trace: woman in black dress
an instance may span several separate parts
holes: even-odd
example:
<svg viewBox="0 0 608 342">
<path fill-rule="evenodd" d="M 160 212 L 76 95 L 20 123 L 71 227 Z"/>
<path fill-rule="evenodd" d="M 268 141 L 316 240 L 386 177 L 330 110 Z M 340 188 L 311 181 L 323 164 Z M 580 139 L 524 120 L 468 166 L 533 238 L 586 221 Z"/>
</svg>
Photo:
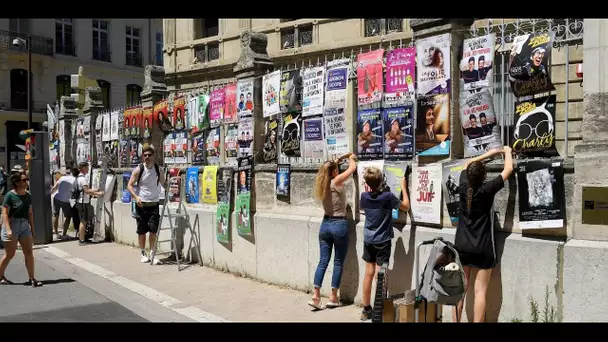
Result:
<svg viewBox="0 0 608 342">
<path fill-rule="evenodd" d="M 513 168 L 512 151 L 510 147 L 506 146 L 501 149 L 494 149 L 468 161 L 460 176 L 459 191 L 460 198 L 459 207 L 459 219 L 455 239 L 455 246 L 459 254 L 465 275 L 467 290 L 470 283 L 470 276 L 473 269 L 477 271 L 473 286 L 475 295 L 474 301 L 473 322 L 485 322 L 486 299 L 488 286 L 492 271 L 496 264 L 496 258 L 494 236 L 492 224 L 492 211 L 495 194 L 504 187 L 504 182 L 512 175 Z M 501 153 L 504 153 L 504 168 L 500 175 L 490 180 L 485 183 L 486 169 L 483 160 Z M 453 311 L 453 321 L 459 322 L 462 314 L 464 296 Z"/>
</svg>

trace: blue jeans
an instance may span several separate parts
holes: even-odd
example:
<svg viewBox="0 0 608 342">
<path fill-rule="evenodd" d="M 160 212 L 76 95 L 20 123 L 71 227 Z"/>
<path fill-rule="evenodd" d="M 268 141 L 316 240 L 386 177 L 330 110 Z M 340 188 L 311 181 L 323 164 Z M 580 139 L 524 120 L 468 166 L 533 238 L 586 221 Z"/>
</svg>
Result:
<svg viewBox="0 0 608 342">
<path fill-rule="evenodd" d="M 337 289 L 340 287 L 344 260 L 347 252 L 349 239 L 348 222 L 346 219 L 338 219 L 324 218 L 321 224 L 319 233 L 320 253 L 320 261 L 316 270 L 314 278 L 314 287 L 320 288 L 332 254 L 332 246 L 335 247 L 334 265 L 332 279 L 332 288 Z"/>
<path fill-rule="evenodd" d="M 2 241 L 8 241 L 14 240 L 12 241 L 19 240 L 25 237 L 32 236 L 32 235 L 28 219 L 18 218 L 12 218 L 9 222 L 12 233 L 12 238 L 9 240 L 7 234 L 6 227 L 3 226 L 0 234 Z"/>
</svg>

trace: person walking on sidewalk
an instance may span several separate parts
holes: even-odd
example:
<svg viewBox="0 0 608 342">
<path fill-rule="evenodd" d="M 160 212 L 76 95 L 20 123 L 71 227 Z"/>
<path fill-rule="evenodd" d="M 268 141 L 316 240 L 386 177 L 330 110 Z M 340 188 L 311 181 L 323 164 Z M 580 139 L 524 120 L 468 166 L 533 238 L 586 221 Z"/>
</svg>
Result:
<svg viewBox="0 0 608 342">
<path fill-rule="evenodd" d="M 78 232 L 79 245 L 83 245 L 86 244 L 86 226 L 91 222 L 93 214 L 93 208 L 90 202 L 90 196 L 100 197 L 104 195 L 104 192 L 97 189 L 94 190 L 89 187 L 88 179 L 89 165 L 87 162 L 82 162 L 78 164 L 79 174 L 74 184 L 74 191 L 77 197 L 75 205 L 80 221 Z"/>
<path fill-rule="evenodd" d="M 50 191 L 54 195 L 52 199 L 53 203 L 53 229 L 58 241 L 59 240 L 66 238 L 67 231 L 69 227 L 72 216 L 72 207 L 70 203 L 70 199 L 73 191 L 73 186 L 76 180 L 76 177 L 79 171 L 73 172 L 73 170 L 67 171 L 66 169 L 66 174 L 59 178 Z M 59 220 L 59 216 L 60 210 L 63 214 L 64 218 L 62 234 L 60 236 L 58 230 Z M 73 176 L 75 172 L 76 176 Z"/>
<path fill-rule="evenodd" d="M 155 265 L 161 262 L 155 257 L 156 240 L 160 221 L 159 202 L 159 183 L 165 190 L 167 187 L 167 182 L 164 174 L 155 162 L 155 151 L 152 147 L 148 147 L 143 150 L 143 156 L 144 162 L 135 168 L 132 172 L 127 188 L 136 203 L 136 216 L 138 240 L 140 249 L 140 261 L 143 263 L 151 262 Z M 150 257 L 148 257 L 145 252 L 146 236 L 149 232 Z M 134 187 L 138 187 L 136 191 Z"/>
<path fill-rule="evenodd" d="M 459 205 L 459 218 L 455 238 L 455 248 L 458 252 L 465 276 L 465 295 L 470 283 L 470 276 L 473 269 L 477 270 L 474 286 L 475 296 L 474 301 L 473 322 L 485 322 L 486 300 L 488 287 L 492 271 L 496 264 L 495 246 L 492 222 L 492 210 L 495 196 L 504 186 L 504 182 L 511 176 L 513 169 L 512 151 L 510 147 L 506 146 L 501 149 L 500 148 L 489 151 L 480 156 L 471 159 L 466 163 L 465 168 L 460 174 L 459 187 L 460 200 Z M 504 153 L 504 168 L 500 175 L 486 182 L 486 168 L 482 161 L 500 153 Z M 453 322 L 460 322 L 465 297 L 464 296 L 453 310 Z"/>
<path fill-rule="evenodd" d="M 355 172 L 357 167 L 355 154 L 349 153 L 339 158 L 335 161 L 327 161 L 319 168 L 316 178 L 314 190 L 315 197 L 322 202 L 323 208 L 325 213 L 319 230 L 320 260 L 314 276 L 314 294 L 308 304 L 317 310 L 321 310 L 321 296 L 320 291 L 325 273 L 327 269 L 332 253 L 332 246 L 335 251 L 334 264 L 331 287 L 332 291 L 325 307 L 332 308 L 339 306 L 338 292 L 340 287 L 344 261 L 347 251 L 349 239 L 349 226 L 346 216 L 346 194 L 344 186 L 345 181 Z M 339 161 L 349 157 L 349 168 L 340 174 L 339 170 Z"/>
<path fill-rule="evenodd" d="M 0 284 L 13 284 L 5 276 L 5 272 L 9 263 L 14 256 L 17 248 L 17 242 L 21 245 L 29 278 L 26 284 L 35 287 L 41 286 L 43 284 L 36 280 L 34 274 L 34 267 L 33 244 L 35 234 L 34 231 L 34 217 L 31 205 L 31 195 L 27 190 L 27 183 L 28 179 L 25 173 L 17 172 L 11 176 L 11 182 L 14 189 L 7 193 L 3 201 L 2 210 L 3 226 L 0 234 L 4 245 L 5 252 L 0 262 Z"/>
<path fill-rule="evenodd" d="M 362 176 L 365 182 L 366 191 L 361 193 L 360 206 L 365 214 L 363 254 L 362 258 L 366 264 L 363 282 L 362 299 L 363 309 L 361 315 L 361 320 L 372 319 L 371 292 L 373 280 L 383 264 L 388 263 L 391 255 L 392 240 L 394 237 L 392 211 L 398 209 L 407 212 L 410 208 L 410 203 L 407 191 L 407 181 L 405 176 L 401 179 L 401 185 L 402 201 L 388 190 L 385 183 L 383 171 L 375 167 L 368 167 Z"/>
</svg>

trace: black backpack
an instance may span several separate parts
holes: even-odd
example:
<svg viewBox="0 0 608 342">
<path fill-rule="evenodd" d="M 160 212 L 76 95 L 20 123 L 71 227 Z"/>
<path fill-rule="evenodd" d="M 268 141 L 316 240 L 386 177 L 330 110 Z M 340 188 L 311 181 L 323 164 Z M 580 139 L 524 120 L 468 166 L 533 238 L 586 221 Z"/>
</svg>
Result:
<svg viewBox="0 0 608 342">
<path fill-rule="evenodd" d="M 139 186 L 139 182 L 143 174 L 144 169 L 144 165 L 143 163 L 139 165 L 139 172 L 137 180 L 136 185 Z M 157 187 L 160 181 L 160 170 L 158 164 L 154 163 L 154 168 L 156 172 L 157 178 Z"/>
<path fill-rule="evenodd" d="M 83 177 L 85 176 L 81 174 L 79 174 L 75 179 L 73 186 L 71 197 L 71 199 L 76 200 L 78 200 L 80 196 L 80 195 L 83 191 L 83 189 L 80 189 L 78 182 L 78 178 L 82 176 Z"/>
</svg>

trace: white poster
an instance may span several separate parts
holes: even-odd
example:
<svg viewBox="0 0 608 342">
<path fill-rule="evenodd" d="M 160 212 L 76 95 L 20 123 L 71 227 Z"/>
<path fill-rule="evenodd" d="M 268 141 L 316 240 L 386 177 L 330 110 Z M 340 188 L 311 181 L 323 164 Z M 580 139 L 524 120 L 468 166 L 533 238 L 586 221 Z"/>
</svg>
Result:
<svg viewBox="0 0 608 342">
<path fill-rule="evenodd" d="M 110 134 L 110 140 L 118 140 L 119 138 L 119 120 L 120 112 L 118 111 L 114 111 L 111 113 L 110 122 L 111 127 Z"/>
<path fill-rule="evenodd" d="M 328 63 L 325 99 L 324 109 L 323 111 L 324 115 L 329 115 L 344 114 L 345 112 L 347 96 L 347 89 L 350 64 L 350 59 L 339 59 Z"/>
<path fill-rule="evenodd" d="M 410 189 L 410 195 L 411 209 L 413 217 L 413 221 L 418 223 L 441 224 L 441 211 L 442 167 L 441 163 L 437 163 L 424 166 L 413 165 L 412 172 L 412 185 Z"/>
<path fill-rule="evenodd" d="M 253 134 L 254 134 L 253 127 L 254 122 L 252 118 L 243 118 L 239 120 L 237 137 L 238 145 L 238 157 L 243 157 L 252 155 L 253 151 L 252 152 Z"/>
<path fill-rule="evenodd" d="M 188 163 L 187 152 L 187 148 L 188 144 L 187 139 L 187 132 L 174 132 L 174 141 L 173 146 L 175 147 L 173 152 L 174 156 L 174 163 L 179 164 L 184 164 Z"/>
<path fill-rule="evenodd" d="M 492 96 L 488 88 L 479 91 L 471 92 L 466 91 L 461 93 L 460 98 L 460 121 L 462 125 L 464 146 L 464 157 L 478 156 L 492 149 L 497 148 L 502 146 L 499 128 L 493 106 L 493 101 Z"/>
<path fill-rule="evenodd" d="M 384 160 L 372 160 L 368 161 L 359 161 L 357 165 L 358 189 L 359 201 L 363 192 L 369 191 L 363 177 L 366 169 L 370 167 L 377 167 L 380 171 L 384 172 Z M 363 214 L 363 211 L 360 207 L 360 210 Z"/>
<path fill-rule="evenodd" d="M 323 114 L 324 93 L 325 75 L 325 66 L 321 66 L 319 67 L 315 67 L 303 69 L 302 78 L 303 76 L 303 98 L 302 113 L 304 117 L 315 115 Z"/>
<path fill-rule="evenodd" d="M 269 74 L 264 75 L 262 79 L 263 99 L 262 97 L 263 107 L 263 117 L 269 117 L 273 115 L 279 114 L 281 112 L 279 99 L 279 95 L 281 83 L 281 71 L 277 70 Z"/>
<path fill-rule="evenodd" d="M 106 113 L 106 114 L 103 115 L 102 130 L 102 138 L 103 142 L 108 142 L 111 140 L 110 127 L 111 126 L 110 119 L 110 115 Z"/>
<path fill-rule="evenodd" d="M 189 122 L 189 126 L 188 129 L 193 128 L 198 128 L 199 126 L 199 116 L 198 112 L 199 102 L 199 96 L 193 96 L 190 96 L 187 105 L 188 117 L 187 121 Z"/>
<path fill-rule="evenodd" d="M 320 118 L 316 118 L 312 119 L 307 119 L 303 121 L 304 133 L 304 151 L 303 158 L 324 159 L 325 155 L 325 145 L 323 139 L 323 120 Z"/>
<path fill-rule="evenodd" d="M 449 93 L 450 89 L 450 52 L 451 42 L 450 33 L 440 35 L 417 40 L 416 41 L 417 69 L 417 79 L 418 95 L 426 95 L 442 93 Z"/>
<path fill-rule="evenodd" d="M 254 78 L 248 78 L 246 79 L 242 79 L 237 82 L 237 110 L 238 118 L 250 116 L 253 114 L 254 106 L 255 106 L 254 99 Z"/>
<path fill-rule="evenodd" d="M 493 64 L 495 52 L 495 43 L 496 37 L 494 33 L 474 38 L 465 39 L 463 43 L 463 55 L 459 66 L 460 72 L 460 76 L 464 83 L 464 90 L 470 90 L 479 88 L 490 87 L 493 80 Z"/>
</svg>

